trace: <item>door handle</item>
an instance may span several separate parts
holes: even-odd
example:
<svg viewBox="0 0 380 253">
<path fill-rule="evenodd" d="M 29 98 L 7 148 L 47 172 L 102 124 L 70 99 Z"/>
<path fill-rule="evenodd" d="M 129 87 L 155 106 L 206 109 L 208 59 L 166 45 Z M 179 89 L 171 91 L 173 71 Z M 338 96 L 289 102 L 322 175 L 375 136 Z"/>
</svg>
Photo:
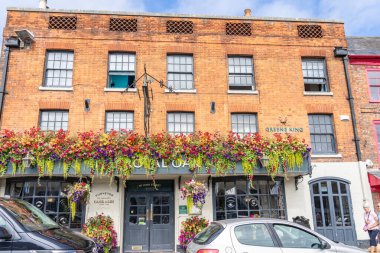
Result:
<svg viewBox="0 0 380 253">
<path fill-rule="evenodd" d="M 146 212 L 146 222 L 149 221 L 149 210 L 147 207 Z"/>
<path fill-rule="evenodd" d="M 150 211 L 150 221 L 154 220 L 153 219 L 153 203 L 151 203 L 151 204 L 150 208 L 151 206 Z"/>
</svg>

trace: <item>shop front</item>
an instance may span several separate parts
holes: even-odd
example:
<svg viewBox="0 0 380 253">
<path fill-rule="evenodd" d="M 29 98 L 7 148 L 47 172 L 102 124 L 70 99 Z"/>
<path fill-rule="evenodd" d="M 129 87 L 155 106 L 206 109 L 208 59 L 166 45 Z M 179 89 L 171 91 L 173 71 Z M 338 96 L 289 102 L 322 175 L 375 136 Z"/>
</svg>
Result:
<svg viewBox="0 0 380 253">
<path fill-rule="evenodd" d="M 185 199 L 181 198 L 180 188 L 187 182 L 195 177 L 186 164 L 180 166 L 171 164 L 163 167 L 159 167 L 154 181 L 146 175 L 143 167 L 137 168 L 124 185 L 116 176 L 111 183 L 109 177 L 96 177 L 92 179 L 84 173 L 81 178 L 75 177 L 63 178 L 62 174 L 57 174 L 52 177 L 43 177 L 39 179 L 32 172 L 27 171 L 23 177 L 9 177 L 0 181 L 6 186 L 1 194 L 28 201 L 42 210 L 50 217 L 62 225 L 79 231 L 87 219 L 101 213 L 112 216 L 118 236 L 118 247 L 121 252 L 153 252 L 172 251 L 180 249 L 178 241 L 182 222 L 189 217 L 196 216 L 203 217 L 209 221 L 226 219 L 243 218 L 274 218 L 287 219 L 287 210 L 285 188 L 286 180 L 282 176 L 272 178 L 265 173 L 263 168 L 257 168 L 256 176 L 250 181 L 249 177 L 243 175 L 241 166 L 239 163 L 235 172 L 220 176 L 214 174 L 200 173 L 195 176 L 196 180 L 203 183 L 208 190 L 205 203 L 202 209 L 194 212 L 190 210 Z M 76 211 L 75 218 L 71 219 L 71 212 L 65 194 L 66 185 L 80 181 L 79 179 L 91 183 L 90 201 L 85 205 L 79 205 Z M 307 160 L 303 168 L 293 175 L 308 174 L 309 168 Z"/>
<path fill-rule="evenodd" d="M 292 209 L 298 204 L 286 202 L 292 196 L 285 192 L 294 187 L 295 178 L 311 174 L 311 166 L 309 152 L 307 145 L 290 136 L 283 138 L 278 136 L 274 139 L 266 138 L 255 135 L 242 139 L 232 135 L 225 137 L 215 134 L 196 134 L 186 137 L 182 136 L 158 135 L 146 138 L 133 133 L 117 133 L 105 134 L 83 133 L 78 139 L 72 140 L 62 132 L 56 135 L 44 136 L 44 142 L 49 138 L 50 143 L 60 143 L 57 147 L 42 144 L 44 148 L 43 153 L 38 149 L 39 145 L 25 146 L 24 140 L 36 141 L 38 133 L 33 132 L 22 139 L 6 138 L 2 141 L 12 146 L 24 145 L 15 158 L 9 153 L 2 154 L 8 163 L 3 169 L 4 174 L 0 181 L 0 196 L 7 195 L 25 200 L 39 208 L 61 225 L 80 230 L 83 224 L 93 217 L 104 214 L 112 219 L 117 236 L 117 244 L 120 252 L 152 252 L 175 251 L 179 249 L 178 239 L 182 228 L 182 222 L 191 217 L 201 217 L 209 221 L 239 218 L 272 218 L 289 219 L 289 208 Z M 68 201 L 66 187 L 79 182 L 86 182 L 90 185 L 89 200 L 73 209 Z M 192 198 L 183 198 L 183 189 L 192 179 L 204 187 L 203 205 L 195 205 Z"/>
</svg>

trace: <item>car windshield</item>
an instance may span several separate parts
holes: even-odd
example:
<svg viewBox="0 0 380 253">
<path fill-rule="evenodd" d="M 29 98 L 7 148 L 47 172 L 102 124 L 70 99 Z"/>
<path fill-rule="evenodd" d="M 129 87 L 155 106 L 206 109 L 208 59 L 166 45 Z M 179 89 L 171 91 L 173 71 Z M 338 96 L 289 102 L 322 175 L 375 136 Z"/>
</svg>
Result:
<svg viewBox="0 0 380 253">
<path fill-rule="evenodd" d="M 222 225 L 221 225 L 217 223 L 211 223 L 208 227 L 203 230 L 198 234 L 195 236 L 194 241 L 195 243 L 200 244 L 207 244 L 211 242 L 219 232 L 221 232 L 223 229 Z"/>
<path fill-rule="evenodd" d="M 0 201 L 0 206 L 4 207 L 8 211 L 9 211 L 14 218 L 26 229 L 29 231 L 39 231 L 52 229 L 59 228 L 59 225 L 52 220 L 40 210 L 36 207 L 29 203 L 21 200 L 9 199 L 4 199 Z"/>
</svg>

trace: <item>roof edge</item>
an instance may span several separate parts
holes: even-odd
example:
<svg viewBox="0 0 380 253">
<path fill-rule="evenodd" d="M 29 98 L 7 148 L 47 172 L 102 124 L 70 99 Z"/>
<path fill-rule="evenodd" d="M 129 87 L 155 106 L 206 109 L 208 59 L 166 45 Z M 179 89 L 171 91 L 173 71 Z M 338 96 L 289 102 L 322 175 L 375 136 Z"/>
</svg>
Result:
<svg viewBox="0 0 380 253">
<path fill-rule="evenodd" d="M 34 12 L 57 13 L 93 14 L 102 15 L 139 16 L 162 17 L 172 17 L 189 18 L 208 19 L 212 19 L 249 20 L 275 21 L 301 22 L 331 23 L 335 23 L 344 24 L 344 22 L 340 20 L 321 19 L 293 18 L 267 17 L 261 17 L 229 16 L 223 16 L 203 15 L 181 14 L 152 13 L 146 12 L 133 12 L 111 11 L 107 11 L 85 10 L 77 10 L 55 9 L 26 8 L 12 7 L 7 7 L 7 11 L 13 11 Z"/>
</svg>

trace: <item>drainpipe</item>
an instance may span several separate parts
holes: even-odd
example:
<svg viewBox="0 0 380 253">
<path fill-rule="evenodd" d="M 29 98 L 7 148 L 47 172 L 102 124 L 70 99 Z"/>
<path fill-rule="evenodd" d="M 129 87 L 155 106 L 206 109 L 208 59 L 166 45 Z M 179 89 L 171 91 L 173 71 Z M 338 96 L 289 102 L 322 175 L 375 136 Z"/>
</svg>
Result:
<svg viewBox="0 0 380 253">
<path fill-rule="evenodd" d="M 362 159 L 361 154 L 360 143 L 359 134 L 358 136 L 356 117 L 354 106 L 354 99 L 352 94 L 352 90 L 349 76 L 348 63 L 348 50 L 340 47 L 336 47 L 334 51 L 334 55 L 337 57 L 343 57 L 343 61 L 346 81 L 348 93 L 348 98 L 350 109 L 351 115 L 354 134 L 354 139 L 356 149 L 357 159 L 360 162 Z"/>
<path fill-rule="evenodd" d="M 343 59 L 344 68 L 347 87 L 348 93 L 348 98 L 350 109 L 354 134 L 354 138 L 353 140 L 355 143 L 357 160 L 358 162 L 358 166 L 362 192 L 363 201 L 366 201 L 366 197 L 364 189 L 363 180 L 361 172 L 360 163 L 359 163 L 362 159 L 361 151 L 360 146 L 360 141 L 358 133 L 357 126 L 356 115 L 354 105 L 354 99 L 352 94 L 352 90 L 350 81 L 348 65 L 348 50 L 341 47 L 336 47 L 334 51 L 335 58 L 336 57 L 342 57 Z"/>
<path fill-rule="evenodd" d="M 3 111 L 4 99 L 5 94 L 7 94 L 6 89 L 6 84 L 8 69 L 9 58 L 10 54 L 11 48 L 19 48 L 20 44 L 20 43 L 19 39 L 15 37 L 11 37 L 11 38 L 6 39 L 5 43 L 4 56 L 4 63 L 3 67 L 2 74 L 0 89 L 0 130 L 1 128 L 2 115 Z"/>
</svg>

